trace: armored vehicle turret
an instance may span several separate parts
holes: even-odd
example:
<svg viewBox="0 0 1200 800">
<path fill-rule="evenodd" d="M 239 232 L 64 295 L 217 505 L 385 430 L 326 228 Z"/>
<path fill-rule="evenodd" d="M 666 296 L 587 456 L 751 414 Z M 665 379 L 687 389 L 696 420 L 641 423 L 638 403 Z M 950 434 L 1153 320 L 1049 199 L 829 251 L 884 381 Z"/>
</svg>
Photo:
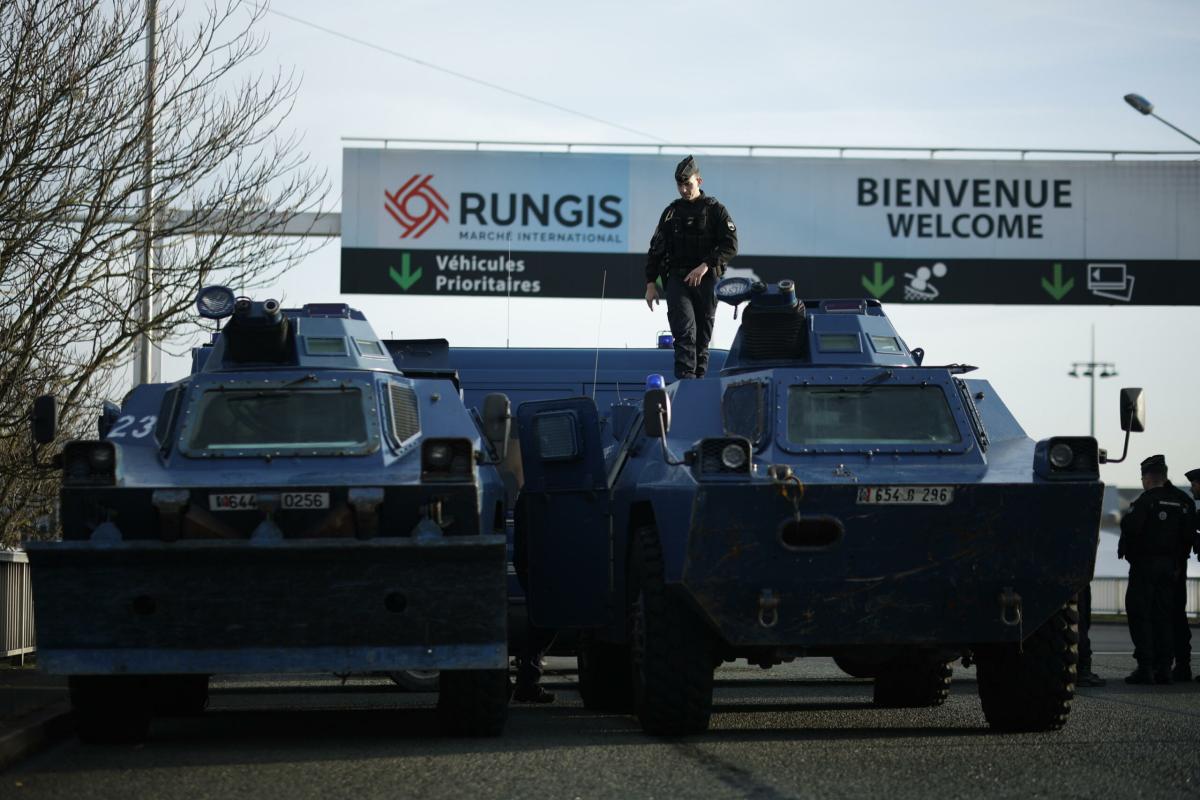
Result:
<svg viewBox="0 0 1200 800">
<path fill-rule="evenodd" d="M 745 306 L 738 332 L 719 376 L 666 384 L 657 375 L 649 377 L 641 408 L 608 417 L 615 423 L 601 431 L 595 406 L 588 397 L 523 403 L 517 412 L 525 480 L 515 520 L 529 541 L 529 616 L 537 626 L 583 630 L 579 687 L 589 708 L 634 709 L 647 732 L 671 735 L 704 731 L 711 712 L 714 665 L 738 657 L 765 667 L 803 656 L 832 656 L 854 674 L 874 678 L 874 701 L 884 707 L 938 706 L 947 698 L 953 660 L 977 664 L 980 695 L 989 724 L 1000 730 L 1046 730 L 1063 725 L 1074 693 L 1077 613 L 1074 596 L 1092 579 L 1101 505 L 1099 466 L 1105 456 L 1091 437 L 1063 436 L 1035 442 L 1025 433 L 989 382 L 965 377 L 975 368 L 960 364 L 932 366 L 897 333 L 877 300 L 799 300 L 790 281 L 770 286 L 734 277 L 716 287 L 720 300 Z M 1124 390 L 1123 428 L 1141 430 L 1140 390 Z"/>
<path fill-rule="evenodd" d="M 482 419 L 465 408 L 450 378 L 404 376 L 361 313 L 342 304 L 312 304 L 285 310 L 274 300 L 256 302 L 215 286 L 202 291 L 197 304 L 203 317 L 230 319 L 211 344 L 194 351 L 192 374 L 172 384 L 141 384 L 101 416 L 99 439 L 70 441 L 62 450 L 61 541 L 30 545 L 38 620 L 39 667 L 68 677 L 80 733 L 87 740 L 144 737 L 151 714 L 203 709 L 210 674 L 441 670 L 439 712 L 452 733 L 498 735 L 504 723 L 508 698 L 505 602 L 505 492 L 496 466 L 508 441 L 507 399 L 493 395 Z M 54 436 L 45 424 L 34 428 L 43 442 Z M 53 403 L 39 402 L 42 421 Z"/>
</svg>

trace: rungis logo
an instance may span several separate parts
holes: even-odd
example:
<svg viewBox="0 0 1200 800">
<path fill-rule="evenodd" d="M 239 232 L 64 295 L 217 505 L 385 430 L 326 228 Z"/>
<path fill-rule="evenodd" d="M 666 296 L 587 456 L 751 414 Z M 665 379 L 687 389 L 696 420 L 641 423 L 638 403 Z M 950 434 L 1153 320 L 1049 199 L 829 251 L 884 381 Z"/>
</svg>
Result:
<svg viewBox="0 0 1200 800">
<path fill-rule="evenodd" d="M 430 183 L 433 175 L 415 175 L 394 192 L 385 191 L 385 209 L 403 229 L 400 238 L 419 238 L 439 221 L 448 221 L 448 205 L 446 201 Z"/>
</svg>

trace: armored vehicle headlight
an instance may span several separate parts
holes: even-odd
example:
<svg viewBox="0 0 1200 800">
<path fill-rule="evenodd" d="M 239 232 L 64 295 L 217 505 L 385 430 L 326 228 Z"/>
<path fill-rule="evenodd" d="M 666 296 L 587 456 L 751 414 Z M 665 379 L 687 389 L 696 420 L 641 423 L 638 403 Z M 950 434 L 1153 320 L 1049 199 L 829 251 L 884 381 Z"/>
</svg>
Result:
<svg viewBox="0 0 1200 800">
<path fill-rule="evenodd" d="M 745 465 L 747 458 L 745 451 L 738 443 L 732 443 L 725 446 L 721 452 L 721 463 L 728 469 L 733 470 L 737 470 Z"/>
<path fill-rule="evenodd" d="M 78 440 L 69 443 L 64 447 L 63 456 L 64 483 L 70 485 L 111 485 L 115 483 L 116 461 L 116 449 L 112 442 L 104 441 Z"/>
<path fill-rule="evenodd" d="M 470 480 L 474 473 L 474 449 L 471 441 L 464 438 L 426 439 L 422 445 L 422 480 L 452 480 L 457 481 Z"/>
<path fill-rule="evenodd" d="M 696 469 L 701 475 L 712 475 L 749 472 L 751 446 L 749 440 L 741 437 L 716 437 L 701 440 L 693 456 Z"/>
<path fill-rule="evenodd" d="M 197 310 L 201 317 L 212 319 L 221 319 L 229 316 L 233 313 L 235 301 L 234 293 L 226 287 L 217 285 L 204 287 L 198 292 L 196 300 Z"/>
<path fill-rule="evenodd" d="M 453 454 L 452 450 L 449 444 L 441 442 L 430 444 L 427 453 L 427 462 L 430 467 L 439 468 L 443 468 L 450 464 Z"/>
<path fill-rule="evenodd" d="M 112 450 L 106 447 L 96 447 L 91 450 L 89 454 L 89 460 L 92 467 L 97 470 L 105 470 L 111 468 L 113 462 L 114 454 Z"/>
<path fill-rule="evenodd" d="M 717 286 L 715 291 L 718 299 L 731 304 L 736 305 L 748 299 L 751 293 L 752 282 L 748 278 L 740 277 L 732 277 L 721 281 Z"/>
<path fill-rule="evenodd" d="M 1072 448 L 1067 444 L 1063 442 L 1058 442 L 1050 448 L 1048 456 L 1050 463 L 1055 467 L 1061 469 L 1069 467 L 1074 460 L 1075 454 Z"/>
<path fill-rule="evenodd" d="M 1074 481 L 1099 479 L 1099 450 L 1095 439 L 1090 437 L 1055 437 L 1037 443 L 1034 456 L 1034 470 L 1036 475 L 1049 480 L 1063 480 Z"/>
</svg>

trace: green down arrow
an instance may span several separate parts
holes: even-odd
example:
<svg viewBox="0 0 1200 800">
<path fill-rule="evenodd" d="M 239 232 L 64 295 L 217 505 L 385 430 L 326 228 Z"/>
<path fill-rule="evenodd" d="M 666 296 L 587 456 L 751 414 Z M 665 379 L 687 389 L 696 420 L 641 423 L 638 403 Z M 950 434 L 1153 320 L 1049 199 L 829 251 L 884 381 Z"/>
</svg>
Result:
<svg viewBox="0 0 1200 800">
<path fill-rule="evenodd" d="M 888 277 L 885 282 L 883 278 L 883 266 L 882 262 L 874 262 L 874 280 L 869 280 L 867 276 L 861 276 L 862 286 L 877 299 L 881 299 L 894 285 L 895 281 L 895 277 Z"/>
<path fill-rule="evenodd" d="M 414 285 L 422 276 L 422 268 L 418 267 L 414 272 L 410 267 L 410 253 L 403 253 L 401 269 L 398 273 L 394 267 L 389 267 L 389 274 L 391 278 L 402 290 L 406 291 Z"/>
<path fill-rule="evenodd" d="M 1053 283 L 1044 277 L 1041 280 L 1042 288 L 1056 301 L 1061 301 L 1063 297 L 1070 292 L 1074 285 L 1074 278 L 1069 278 L 1064 282 L 1062 279 L 1062 266 L 1060 262 L 1053 265 Z"/>
</svg>

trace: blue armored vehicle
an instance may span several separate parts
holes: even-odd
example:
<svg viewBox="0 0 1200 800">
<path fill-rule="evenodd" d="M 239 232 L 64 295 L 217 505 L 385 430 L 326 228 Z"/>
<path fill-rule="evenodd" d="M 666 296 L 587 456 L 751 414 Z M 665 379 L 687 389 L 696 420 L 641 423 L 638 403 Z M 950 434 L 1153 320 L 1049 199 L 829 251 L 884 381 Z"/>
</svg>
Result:
<svg viewBox="0 0 1200 800">
<path fill-rule="evenodd" d="M 153 713 L 198 712 L 206 703 L 208 676 L 219 673 L 376 672 L 440 670 L 439 713 L 450 733 L 497 736 L 505 723 L 507 700 L 505 497 L 498 466 L 508 442 L 509 402 L 501 394 L 486 398 L 482 416 L 464 407 L 455 384 L 443 377 L 404 375 L 361 313 L 338 303 L 283 310 L 275 300 L 256 302 L 215 286 L 202 291 L 197 302 L 203 317 L 230 319 L 211 345 L 195 351 L 193 374 L 173 384 L 141 384 L 102 416 L 100 439 L 71 441 L 62 450 L 61 541 L 29 545 L 37 611 L 40 668 L 68 676 L 79 732 L 87 741 L 142 738 Z M 42 397 L 34 407 L 34 438 L 45 443 L 54 437 L 54 402 Z"/>
<path fill-rule="evenodd" d="M 799 301 L 790 280 L 771 286 L 734 277 L 717 286 L 718 298 L 747 307 L 719 377 L 664 384 L 651 375 L 641 405 L 614 405 L 603 430 L 591 398 L 555 399 L 520 404 L 517 417 L 525 479 L 515 521 L 529 542 L 529 616 L 537 626 L 581 631 L 579 688 L 589 708 L 633 709 L 647 732 L 668 735 L 700 732 L 710 723 L 714 666 L 737 657 L 766 668 L 802 656 L 834 656 L 849 672 L 874 678 L 874 702 L 883 707 L 936 706 L 947 698 L 953 660 L 976 664 L 983 711 L 992 727 L 1002 730 L 1048 730 L 1063 726 L 1073 697 L 1077 654 L 1077 595 L 1092 577 L 1101 510 L 1100 451 L 1094 438 L 1064 436 L 1036 442 L 1028 437 L 988 382 L 965 377 L 973 366 L 924 366 L 922 351 L 907 347 L 876 300 Z M 1123 391 L 1124 430 L 1142 430 L 1141 390 Z"/>
</svg>

